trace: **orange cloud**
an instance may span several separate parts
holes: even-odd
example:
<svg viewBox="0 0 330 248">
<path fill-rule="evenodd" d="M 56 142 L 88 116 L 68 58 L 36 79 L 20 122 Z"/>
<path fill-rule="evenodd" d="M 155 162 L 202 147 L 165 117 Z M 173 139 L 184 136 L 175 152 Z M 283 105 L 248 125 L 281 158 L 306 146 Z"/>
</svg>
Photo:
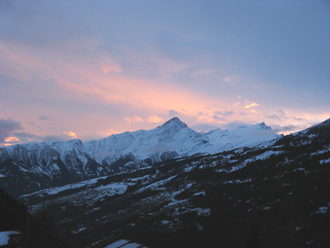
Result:
<svg viewBox="0 0 330 248">
<path fill-rule="evenodd" d="M 259 104 L 254 102 L 252 102 L 252 103 L 245 106 L 243 107 L 247 109 L 250 108 L 254 107 L 259 106 Z"/>
<path fill-rule="evenodd" d="M 153 123 L 159 123 L 163 121 L 164 120 L 160 117 L 156 115 L 152 115 L 154 116 L 148 116 L 147 121 Z"/>
<path fill-rule="evenodd" d="M 143 119 L 139 116 L 136 116 L 132 117 L 124 117 L 125 121 L 126 121 L 130 124 L 132 123 L 136 123 L 143 122 Z"/>
<path fill-rule="evenodd" d="M 77 139 L 78 137 L 77 136 L 73 131 L 69 130 L 68 131 L 64 131 L 63 133 L 69 136 L 73 139 Z"/>
<path fill-rule="evenodd" d="M 114 134 L 119 134 L 120 132 L 113 129 L 109 129 L 107 132 L 107 134 L 108 136 Z"/>
<path fill-rule="evenodd" d="M 5 143 L 19 142 L 21 140 L 16 137 L 8 137 L 5 139 Z"/>
</svg>

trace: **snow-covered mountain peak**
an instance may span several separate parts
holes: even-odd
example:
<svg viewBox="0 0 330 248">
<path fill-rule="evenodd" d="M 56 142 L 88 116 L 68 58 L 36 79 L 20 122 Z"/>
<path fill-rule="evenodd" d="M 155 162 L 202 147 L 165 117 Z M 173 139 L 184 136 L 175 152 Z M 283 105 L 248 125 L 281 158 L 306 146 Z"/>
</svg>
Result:
<svg viewBox="0 0 330 248">
<path fill-rule="evenodd" d="M 271 127 L 266 125 L 263 121 L 262 123 L 256 125 L 261 129 L 270 130 L 271 130 Z"/>
<path fill-rule="evenodd" d="M 168 128 L 186 128 L 188 127 L 186 123 L 182 122 L 178 117 L 175 117 L 171 119 L 165 123 L 161 126 L 159 127 Z"/>
</svg>

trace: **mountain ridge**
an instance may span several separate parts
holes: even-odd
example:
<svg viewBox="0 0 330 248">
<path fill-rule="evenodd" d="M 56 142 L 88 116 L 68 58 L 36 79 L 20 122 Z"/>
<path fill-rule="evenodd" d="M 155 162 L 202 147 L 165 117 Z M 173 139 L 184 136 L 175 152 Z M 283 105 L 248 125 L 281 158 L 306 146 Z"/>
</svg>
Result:
<svg viewBox="0 0 330 248">
<path fill-rule="evenodd" d="M 43 177 L 45 181 L 56 181 L 60 185 L 62 181 L 79 180 L 82 178 L 91 178 L 120 172 L 127 171 L 149 166 L 155 163 L 175 158 L 190 156 L 197 154 L 212 154 L 223 151 L 246 146 L 253 146 L 276 139 L 280 137 L 269 127 L 263 123 L 242 127 L 232 130 L 224 130 L 218 129 L 205 133 L 195 131 L 189 127 L 176 116 L 166 122 L 162 125 L 150 130 L 141 130 L 112 135 L 103 139 L 84 142 L 78 139 L 74 139 L 69 141 L 61 141 L 37 143 L 31 143 L 21 144 L 0 148 L 0 169 L 2 177 L 7 177 L 10 175 L 9 171 L 14 169 L 27 178 L 32 176 Z M 4 168 L 4 163 L 11 163 L 12 167 Z"/>
<path fill-rule="evenodd" d="M 147 153 L 146 156 L 136 153 L 137 148 L 136 144 L 129 144 L 135 139 L 139 139 L 139 146 L 142 142 L 141 137 L 149 134 L 150 141 L 153 135 L 157 136 L 158 142 L 156 145 L 154 140 L 149 146 L 157 147 L 156 151 L 159 152 L 166 151 L 171 147 L 160 147 L 165 143 L 169 143 L 173 138 L 177 138 L 176 142 L 183 142 L 186 137 L 184 136 L 193 137 L 195 140 L 200 139 L 205 144 L 210 142 L 209 138 L 215 142 L 215 138 L 211 137 L 213 133 L 217 132 L 217 133 L 221 132 L 220 138 L 231 134 L 231 142 L 226 141 L 226 143 L 232 143 L 234 135 L 238 139 L 242 134 L 242 129 L 246 132 L 256 131 L 260 126 L 260 129 L 271 130 L 271 128 L 262 123 L 249 126 L 245 126 L 232 130 L 224 130 L 218 129 L 212 130 L 206 133 L 197 132 L 190 128 L 176 116 L 162 125 L 150 130 L 141 130 L 130 132 L 126 132 L 112 135 L 102 139 L 83 142 L 79 139 L 75 139 L 67 141 L 44 142 L 40 143 L 35 142 L 15 145 L 6 147 L 1 149 L 2 151 L 6 150 L 8 153 L 13 154 L 17 153 L 20 148 L 24 147 L 32 152 L 35 150 L 39 149 L 39 151 L 45 147 L 51 147 L 63 155 L 69 151 L 74 151 L 80 155 L 87 155 L 95 160 L 100 164 L 105 157 L 104 152 L 109 156 L 116 157 L 121 157 L 126 154 L 131 153 L 144 159 L 149 155 L 147 149 L 146 149 L 140 153 Z M 206 152 L 206 148 L 202 147 L 186 149 L 181 149 L 180 156 L 188 155 L 192 155 L 192 153 Z M 261 137 L 260 141 L 269 140 L 269 135 L 273 138 L 278 137 L 274 132 L 270 132 L 267 138 Z M 119 147 L 114 147 L 111 151 L 104 146 L 112 146 L 114 144 L 119 144 Z M 85 165 L 87 161 L 80 156 L 80 158 Z M 218 144 L 215 145 L 221 145 L 221 140 L 217 140 Z M 179 134 L 184 137 L 173 137 Z M 124 149 L 127 149 L 127 152 L 119 152 Z M 217 152 L 220 150 L 212 151 L 207 153 L 211 153 Z M 185 129 L 187 130 L 183 133 L 178 133 Z M 6 154 L 1 154 L 2 159 Z M 221 150 L 225 150 L 224 146 Z M 253 135 L 257 135 L 255 132 Z M 177 146 L 179 144 L 173 144 Z M 177 149 L 179 147 L 173 147 Z"/>
<path fill-rule="evenodd" d="M 59 187 L 50 188 L 21 196 L 20 200 L 24 201 L 32 212 L 37 212 L 46 206 L 65 237 L 73 243 L 72 247 L 81 247 L 85 244 L 94 242 L 107 236 L 109 232 L 122 232 L 133 240 L 152 247 L 206 247 L 243 247 L 248 247 L 245 242 L 251 238 L 257 239 L 256 233 L 260 234 L 259 242 L 263 243 L 263 247 L 275 248 L 288 246 L 297 248 L 306 247 L 329 247 L 330 190 L 330 122 L 323 122 L 312 127 L 297 133 L 285 136 L 267 144 L 263 144 L 253 147 L 244 147 L 209 155 L 192 156 L 159 163 L 145 168 L 92 179 Z M 257 230 L 250 228 L 256 226 Z"/>
</svg>

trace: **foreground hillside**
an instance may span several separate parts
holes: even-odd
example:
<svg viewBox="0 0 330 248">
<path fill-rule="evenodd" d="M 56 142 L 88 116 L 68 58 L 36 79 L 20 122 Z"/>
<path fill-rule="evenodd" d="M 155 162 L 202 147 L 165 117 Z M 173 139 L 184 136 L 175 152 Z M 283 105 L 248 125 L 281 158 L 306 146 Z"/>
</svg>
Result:
<svg viewBox="0 0 330 248">
<path fill-rule="evenodd" d="M 74 247 L 82 247 L 117 232 L 123 233 L 127 238 L 151 247 L 300 247 L 328 247 L 330 240 L 330 119 L 320 124 L 301 132 L 294 134 L 254 147 L 247 147 L 205 156 L 194 156 L 171 160 L 141 169 L 44 190 L 23 196 L 19 198 L 28 205 L 31 212 L 47 209 L 54 219 L 63 237 Z"/>
<path fill-rule="evenodd" d="M 56 248 L 60 247 L 65 248 L 66 246 L 58 237 L 52 222 L 48 217 L 46 212 L 44 211 L 32 215 L 28 213 L 26 206 L 11 197 L 2 189 L 0 189 L 0 247 L 20 247 L 49 248 Z M 14 233 L 17 237 L 13 241 L 7 236 Z M 7 246 L 8 242 L 12 242 L 10 244 Z"/>
</svg>

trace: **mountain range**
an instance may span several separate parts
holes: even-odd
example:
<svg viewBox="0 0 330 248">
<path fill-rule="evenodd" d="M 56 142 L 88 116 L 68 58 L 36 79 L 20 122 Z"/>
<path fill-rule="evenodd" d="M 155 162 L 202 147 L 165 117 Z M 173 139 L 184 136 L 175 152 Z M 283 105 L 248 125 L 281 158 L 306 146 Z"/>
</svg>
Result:
<svg viewBox="0 0 330 248">
<path fill-rule="evenodd" d="M 330 240 L 330 119 L 305 130 L 254 146 L 247 146 L 212 154 L 202 154 L 172 159 L 134 170 L 126 171 L 56 187 L 48 188 L 20 196 L 20 200 L 28 206 L 30 213 L 35 213 L 46 210 L 55 222 L 62 238 L 72 247 L 84 247 L 103 239 L 111 234 L 120 233 L 129 239 L 152 248 L 173 247 L 266 247 L 319 248 L 328 247 Z M 258 125 L 250 128 L 261 129 Z"/>
<path fill-rule="evenodd" d="M 195 131 L 182 122 L 179 118 L 175 117 L 161 126 L 151 130 L 141 130 L 113 135 L 103 139 L 84 142 L 77 139 L 66 141 L 21 144 L 0 148 L 0 184 L 4 185 L 10 193 L 14 193 L 22 190 L 28 192 L 52 186 L 58 186 L 84 179 L 108 175 L 125 171 L 130 171 L 149 166 L 155 163 L 169 160 L 175 158 L 185 157 L 200 154 L 211 154 L 246 146 L 253 146 L 276 139 L 280 137 L 268 126 L 263 123 L 247 126 L 243 126 L 234 130 L 225 130 L 217 129 L 204 133 Z M 20 190 L 19 185 L 24 185 Z"/>
<path fill-rule="evenodd" d="M 0 185 L 18 197 L 21 202 L 27 205 L 30 214 L 43 213 L 47 212 L 55 224 L 59 235 L 69 247 L 92 247 L 113 234 L 122 234 L 125 238 L 152 248 L 173 247 L 225 247 L 264 247 L 319 248 L 328 247 L 330 240 L 330 119 L 302 131 L 285 136 L 277 135 L 263 123 L 230 131 L 215 130 L 207 133 L 196 133 L 176 118 L 150 131 L 140 131 L 111 136 L 103 140 L 83 143 L 76 140 L 68 142 L 54 142 L 59 146 L 52 148 L 57 157 L 57 167 L 66 168 L 67 178 L 60 174 L 58 185 L 54 185 L 56 176 L 50 176 L 27 169 L 35 162 L 27 164 L 10 158 L 0 163 Z M 108 173 L 72 180 L 73 173 L 63 162 L 71 163 L 61 157 L 59 147 L 72 146 L 76 143 L 91 161 Z M 38 145 L 44 147 L 53 143 L 29 144 L 6 148 L 6 152 L 10 155 L 8 151 Z M 111 152 L 120 154 L 115 162 L 107 164 L 107 158 Z M 33 152 L 15 154 L 29 154 L 30 158 L 43 153 L 37 149 Z M 150 141 L 157 151 L 144 152 Z M 160 158 L 166 152 L 173 152 L 172 156 Z M 99 155 L 104 148 L 107 153 Z M 121 143 L 112 143 L 119 138 Z M 84 147 L 98 147 L 93 150 Z"/>
</svg>

